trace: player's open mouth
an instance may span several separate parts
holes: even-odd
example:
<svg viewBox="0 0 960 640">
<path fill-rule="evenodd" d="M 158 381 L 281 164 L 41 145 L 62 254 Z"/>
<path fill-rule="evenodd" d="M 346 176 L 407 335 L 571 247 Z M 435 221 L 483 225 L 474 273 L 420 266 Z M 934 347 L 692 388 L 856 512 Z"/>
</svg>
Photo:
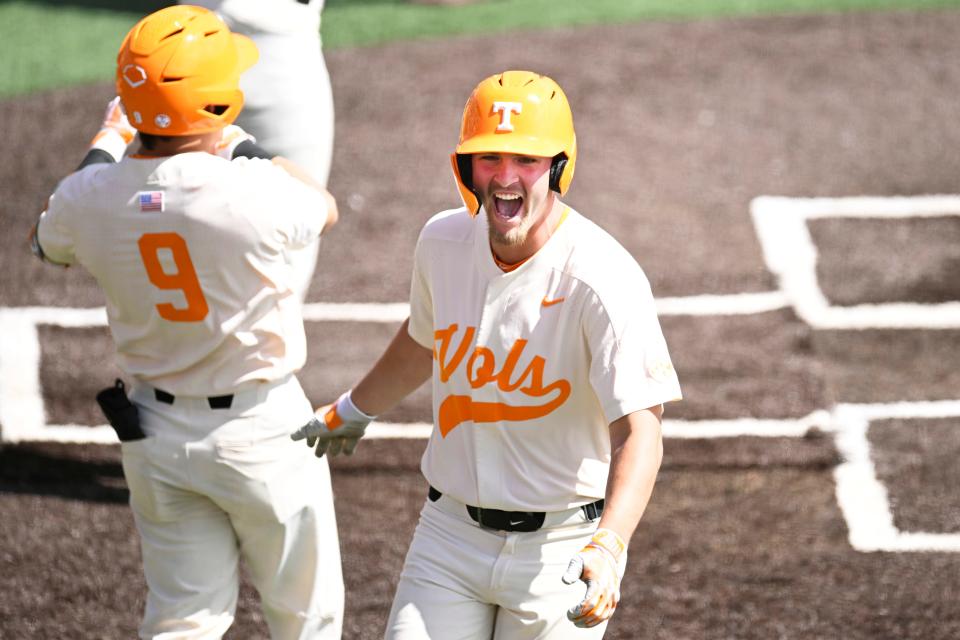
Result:
<svg viewBox="0 0 960 640">
<path fill-rule="evenodd" d="M 505 192 L 494 193 L 493 201 L 496 211 L 497 216 L 504 220 L 510 220 L 517 216 L 521 209 L 523 204 L 523 198 L 520 194 Z"/>
</svg>

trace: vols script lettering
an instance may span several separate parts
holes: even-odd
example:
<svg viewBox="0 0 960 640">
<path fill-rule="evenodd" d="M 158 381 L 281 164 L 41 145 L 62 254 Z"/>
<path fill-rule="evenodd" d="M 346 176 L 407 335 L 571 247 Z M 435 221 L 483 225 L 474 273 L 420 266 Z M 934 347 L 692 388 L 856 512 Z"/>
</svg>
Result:
<svg viewBox="0 0 960 640">
<path fill-rule="evenodd" d="M 493 351 L 486 347 L 478 346 L 466 357 L 477 329 L 471 325 L 465 328 L 454 351 L 449 354 L 459 331 L 459 324 L 452 324 L 445 329 L 435 331 L 433 357 L 438 362 L 440 382 L 445 384 L 465 361 L 465 373 L 470 386 L 475 389 L 494 383 L 503 392 L 519 392 L 530 397 L 540 399 L 555 394 L 548 402 L 535 405 L 515 405 L 499 402 L 478 402 L 466 395 L 449 395 L 441 401 L 438 414 L 439 429 L 443 437 L 463 422 L 484 423 L 506 421 L 524 421 L 546 416 L 564 403 L 569 396 L 571 388 L 569 381 L 560 379 L 545 385 L 543 380 L 545 363 L 544 357 L 534 355 L 520 374 L 516 374 L 528 343 L 527 339 L 517 339 L 507 354 L 503 364 L 499 369 Z"/>
</svg>

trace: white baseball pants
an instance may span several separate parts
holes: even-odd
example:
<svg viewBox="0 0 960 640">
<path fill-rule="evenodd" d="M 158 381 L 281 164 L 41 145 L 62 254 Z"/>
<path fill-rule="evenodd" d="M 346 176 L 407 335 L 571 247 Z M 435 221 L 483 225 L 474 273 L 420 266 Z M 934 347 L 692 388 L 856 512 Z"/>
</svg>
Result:
<svg viewBox="0 0 960 640">
<path fill-rule="evenodd" d="M 578 508 L 562 514 L 549 514 L 544 527 L 534 532 L 503 532 L 482 528 L 469 517 L 464 505 L 442 495 L 437 502 L 426 501 L 407 555 L 385 633 L 386 640 L 597 640 L 604 635 L 606 623 L 590 629 L 580 629 L 567 619 L 566 610 L 583 600 L 586 586 L 581 581 L 567 586 L 561 580 L 570 560 L 590 539 L 596 527 Z"/>
<path fill-rule="evenodd" d="M 207 398 L 176 396 L 171 405 L 157 400 L 152 387 L 134 387 L 130 399 L 137 405 L 146 439 L 122 444 L 124 473 L 131 493 L 130 501 L 140 537 L 148 595 L 139 637 L 166 640 L 219 639 L 232 622 L 237 604 L 239 583 L 238 562 L 241 557 L 261 598 L 263 613 L 274 640 L 301 639 L 333 640 L 340 638 L 344 595 L 337 533 L 327 459 L 317 459 L 309 448 L 291 440 L 288 434 L 307 420 L 313 411 L 295 376 L 279 383 L 262 384 L 235 394 L 230 409 L 211 409 Z"/>
</svg>

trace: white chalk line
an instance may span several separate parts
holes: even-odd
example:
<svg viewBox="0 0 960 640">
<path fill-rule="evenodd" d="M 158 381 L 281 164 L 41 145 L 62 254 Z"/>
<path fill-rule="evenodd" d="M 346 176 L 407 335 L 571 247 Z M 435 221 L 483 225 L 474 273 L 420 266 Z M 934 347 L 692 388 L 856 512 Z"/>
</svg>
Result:
<svg viewBox="0 0 960 640">
<path fill-rule="evenodd" d="M 405 320 L 409 315 L 409 303 L 306 303 L 303 309 L 303 319 L 307 321 L 377 322 L 399 323 Z"/>
<path fill-rule="evenodd" d="M 814 426 L 826 431 L 832 423 L 829 412 L 817 411 L 798 419 L 767 419 L 745 418 L 722 420 L 691 421 L 665 419 L 663 425 L 664 438 L 692 439 L 699 438 L 731 438 L 745 436 L 770 437 L 802 437 Z M 96 444 L 113 444 L 119 442 L 110 425 L 89 426 L 69 424 L 65 425 L 46 425 L 34 440 Z M 375 421 L 368 428 L 364 437 L 372 439 L 427 439 L 433 430 L 433 424 L 424 422 L 398 423 Z"/>
<path fill-rule="evenodd" d="M 778 310 L 790 306 L 785 294 L 777 291 L 751 293 L 658 298 L 656 302 L 659 315 L 721 316 L 732 315 L 748 315 Z M 397 302 L 393 303 L 308 303 L 303 306 L 303 317 L 305 322 L 367 322 L 400 323 L 409 316 L 409 303 Z M 106 308 L 36 307 L 0 307 L 0 316 L 34 324 L 70 328 L 99 327 L 107 325 Z"/>
<path fill-rule="evenodd" d="M 960 328 L 960 302 L 937 304 L 892 303 L 843 307 L 831 305 L 820 288 L 816 271 L 818 252 L 806 222 L 811 219 L 836 218 L 882 219 L 960 216 L 960 197 L 953 195 L 884 198 L 861 197 L 843 198 L 790 198 L 763 196 L 751 201 L 750 211 L 767 266 L 778 279 L 779 286 L 799 317 L 815 329 L 953 329 Z M 850 544 L 859 551 L 941 551 L 960 552 L 960 534 L 902 532 L 895 527 L 886 489 L 879 480 L 871 456 L 867 434 L 871 421 L 894 418 L 960 417 L 960 402 L 945 402 L 838 405 L 832 411 L 836 444 L 845 461 L 835 469 L 836 496 L 848 526 Z"/>
<path fill-rule="evenodd" d="M 960 196 L 953 194 L 938 194 L 933 195 L 877 197 L 879 196 L 827 197 L 806 198 L 775 196 L 759 196 L 753 199 L 751 206 L 769 210 L 776 210 L 785 215 L 802 217 L 807 219 L 820 218 L 848 218 L 865 219 L 919 217 L 940 217 L 960 215 Z"/>
<path fill-rule="evenodd" d="M 730 316 L 759 314 L 794 307 L 801 318 L 813 327 L 823 329 L 854 329 L 913 328 L 946 329 L 960 328 L 960 302 L 932 304 L 904 303 L 867 304 L 846 307 L 830 306 L 817 286 L 815 290 L 806 282 L 793 283 L 790 279 L 797 277 L 792 273 L 783 284 L 794 291 L 794 303 L 787 293 L 776 291 L 721 295 L 706 295 L 661 298 L 656 300 L 658 316 Z M 304 321 L 400 323 L 408 317 L 408 303 L 311 303 L 303 306 Z M 69 328 L 102 327 L 107 325 L 105 308 L 22 307 L 3 309 L 4 313 L 33 320 L 35 324 Z"/>
<path fill-rule="evenodd" d="M 0 309 L 0 424 L 3 430 L 1 439 L 14 441 L 34 436 L 37 432 L 37 427 L 45 424 L 46 420 L 39 376 L 40 346 L 36 325 L 31 318 L 20 315 L 5 315 Z"/>
<path fill-rule="evenodd" d="M 867 436 L 871 421 L 899 418 L 913 419 L 960 418 L 960 401 L 939 401 L 883 404 L 841 404 L 834 407 L 833 414 L 836 447 L 844 460 L 834 471 L 837 500 L 848 526 L 848 535 L 851 546 L 860 551 L 921 552 L 960 552 L 960 533 L 903 532 L 895 527 L 886 488 L 880 481 L 870 454 L 871 447 Z"/>
<path fill-rule="evenodd" d="M 916 218 L 954 216 L 960 215 L 960 195 L 926 196 L 886 198 L 857 197 L 849 198 L 792 198 L 761 196 L 751 202 L 750 211 L 767 267 L 777 276 L 780 288 L 801 319 L 816 329 L 960 329 L 960 301 L 934 304 L 902 303 L 854 305 L 848 307 L 831 305 L 820 288 L 816 271 L 818 250 L 809 231 L 807 221 L 816 218 Z"/>
</svg>

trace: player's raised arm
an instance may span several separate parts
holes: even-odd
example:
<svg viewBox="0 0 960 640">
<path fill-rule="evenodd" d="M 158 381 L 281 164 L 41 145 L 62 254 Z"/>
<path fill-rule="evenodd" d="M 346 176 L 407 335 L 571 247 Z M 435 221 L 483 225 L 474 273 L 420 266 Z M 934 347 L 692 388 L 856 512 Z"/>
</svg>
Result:
<svg viewBox="0 0 960 640">
<path fill-rule="evenodd" d="M 138 132 L 130 125 L 125 112 L 120 97 L 116 96 L 108 103 L 100 129 L 91 140 L 88 151 L 77 170 L 93 164 L 117 162 L 125 156 L 128 147 L 133 141 Z"/>
</svg>

